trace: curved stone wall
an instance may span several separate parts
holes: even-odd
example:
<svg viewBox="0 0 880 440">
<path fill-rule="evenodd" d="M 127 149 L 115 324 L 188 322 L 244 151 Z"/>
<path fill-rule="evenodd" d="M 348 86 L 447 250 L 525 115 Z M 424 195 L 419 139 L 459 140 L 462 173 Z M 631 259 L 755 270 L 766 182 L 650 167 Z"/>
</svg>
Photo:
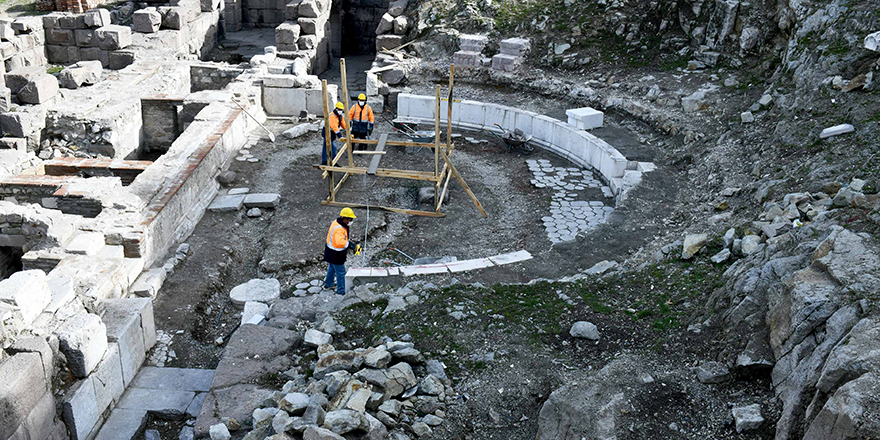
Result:
<svg viewBox="0 0 880 440">
<path fill-rule="evenodd" d="M 463 100 L 453 102 L 452 117 L 452 124 L 457 128 L 476 131 L 483 129 L 501 134 L 495 123 L 508 130 L 519 128 L 525 133 L 532 135 L 532 143 L 557 154 L 578 165 L 598 171 L 618 198 L 630 188 L 639 183 L 643 173 L 654 169 L 654 164 L 629 161 L 611 145 L 595 136 L 557 119 L 520 109 L 484 102 Z M 400 93 L 398 100 L 398 118 L 426 124 L 433 124 L 435 120 L 435 97 Z M 440 116 L 443 125 L 447 124 L 448 102 L 444 99 L 441 105 Z"/>
</svg>

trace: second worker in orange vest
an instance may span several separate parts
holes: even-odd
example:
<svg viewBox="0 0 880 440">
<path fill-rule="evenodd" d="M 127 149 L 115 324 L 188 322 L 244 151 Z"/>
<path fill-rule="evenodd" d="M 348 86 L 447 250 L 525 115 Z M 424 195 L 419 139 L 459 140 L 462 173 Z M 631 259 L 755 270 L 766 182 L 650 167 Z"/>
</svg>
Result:
<svg viewBox="0 0 880 440">
<path fill-rule="evenodd" d="M 352 137 L 358 139 L 367 139 L 372 133 L 374 126 L 374 114 L 372 109 L 366 102 L 366 94 L 359 94 L 357 103 L 351 106 L 349 113 L 349 118 L 351 121 L 351 129 Z M 364 144 L 359 144 L 360 149 L 366 148 Z"/>
<path fill-rule="evenodd" d="M 345 120 L 343 116 L 344 106 L 341 102 L 337 102 L 334 109 L 329 115 L 328 121 L 325 121 L 325 124 L 329 124 L 330 132 L 331 154 L 335 158 L 337 150 L 335 142 L 336 139 L 344 136 Z M 322 142 L 321 146 L 322 156 L 322 165 L 327 165 L 328 161 L 326 147 L 326 128 L 322 128 Z"/>
</svg>

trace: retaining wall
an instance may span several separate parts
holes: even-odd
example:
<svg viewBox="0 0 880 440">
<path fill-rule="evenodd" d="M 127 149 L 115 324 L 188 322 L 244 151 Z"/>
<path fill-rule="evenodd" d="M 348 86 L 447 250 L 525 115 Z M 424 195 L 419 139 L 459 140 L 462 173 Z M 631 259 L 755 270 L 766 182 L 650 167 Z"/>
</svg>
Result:
<svg viewBox="0 0 880 440">
<path fill-rule="evenodd" d="M 630 161 L 611 145 L 596 136 L 554 118 L 523 110 L 495 104 L 463 100 L 453 102 L 452 117 L 452 124 L 458 128 L 475 131 L 485 129 L 500 134 L 501 132 L 494 124 L 498 124 L 506 130 L 520 129 L 525 133 L 532 136 L 532 143 L 555 153 L 580 166 L 597 170 L 606 181 L 614 193 L 618 195 L 641 180 L 642 173 L 653 169 L 653 165 Z M 409 94 L 399 94 L 398 99 L 398 117 L 409 119 L 419 123 L 434 124 L 436 102 L 434 97 Z M 443 125 L 447 123 L 448 101 L 444 99 L 441 103 L 440 117 Z"/>
</svg>

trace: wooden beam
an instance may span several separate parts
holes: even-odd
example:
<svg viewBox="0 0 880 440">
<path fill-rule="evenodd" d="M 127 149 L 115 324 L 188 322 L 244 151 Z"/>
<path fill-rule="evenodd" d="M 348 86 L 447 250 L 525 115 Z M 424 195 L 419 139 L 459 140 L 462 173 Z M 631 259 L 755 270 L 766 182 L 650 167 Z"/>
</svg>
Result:
<svg viewBox="0 0 880 440">
<path fill-rule="evenodd" d="M 382 156 L 378 155 L 373 157 L 369 166 L 368 174 L 375 175 Z M 377 146 L 375 151 L 384 153 L 384 149 L 387 141 L 388 133 L 382 133 L 379 138 Z"/>
<path fill-rule="evenodd" d="M 407 170 L 385 169 L 376 169 L 375 176 L 397 178 L 436 182 L 437 178 L 430 172 L 426 172 Z M 368 169 L 364 167 L 351 167 L 335 166 L 313 165 L 314 168 L 333 172 L 339 172 L 357 174 L 366 174 Z"/>
<path fill-rule="evenodd" d="M 354 166 L 351 144 L 351 121 L 349 115 L 349 97 L 347 83 L 346 69 L 345 58 L 340 58 L 340 66 L 341 78 L 343 90 L 344 114 L 343 118 L 345 122 L 346 142 L 348 153 L 347 152 L 348 162 L 348 166 Z"/>
<path fill-rule="evenodd" d="M 347 148 L 347 145 L 343 143 L 342 147 L 332 159 L 330 166 L 335 166 L 342 157 L 345 152 Z M 328 176 L 328 172 L 326 170 L 323 174 L 322 172 L 322 178 L 326 178 Z"/>
<path fill-rule="evenodd" d="M 343 184 L 348 178 L 348 177 L 352 175 L 352 173 L 345 173 L 345 175 L 340 180 L 335 187 L 334 192 L 334 193 L 339 191 L 339 190 Z"/>
<path fill-rule="evenodd" d="M 402 214 L 438 218 L 446 217 L 447 214 L 430 211 L 413 210 L 407 209 L 389 207 L 373 205 L 369 205 L 369 209 L 379 209 Z M 368 205 L 356 203 L 348 203 L 324 200 L 320 204 L 327 206 L 347 207 L 356 208 L 366 208 Z"/>
<path fill-rule="evenodd" d="M 470 189 L 464 180 L 458 172 L 450 160 L 446 152 L 441 149 L 437 149 L 444 159 L 449 166 L 450 169 L 465 190 L 468 195 L 472 200 L 477 208 L 483 216 L 484 218 L 488 217 L 480 202 L 479 201 Z"/>
<path fill-rule="evenodd" d="M 386 146 L 408 146 L 430 148 L 434 148 L 437 146 L 433 143 L 425 143 L 406 141 L 396 141 L 390 140 L 386 142 Z M 376 145 L 378 142 L 377 140 L 365 139 L 352 139 L 351 141 L 352 143 L 372 145 Z M 441 147 L 447 147 L 449 146 L 441 144 Z M 342 139 L 343 141 L 346 139 Z"/>
<path fill-rule="evenodd" d="M 451 146 L 451 129 L 453 106 L 453 88 L 454 68 L 454 64 L 450 66 L 449 88 L 448 93 L 448 102 L 447 125 L 447 137 L 446 144 Z"/>
<path fill-rule="evenodd" d="M 327 160 L 329 161 L 333 161 L 331 143 L 331 132 L 329 124 L 329 111 L 328 107 L 327 84 L 327 80 L 322 80 L 322 94 L 324 118 L 325 138 L 325 147 Z M 328 181 L 329 189 L 329 194 L 328 199 L 332 202 L 335 198 L 335 188 L 333 175 L 330 172 Z M 328 164 L 332 165 L 332 162 Z"/>
<path fill-rule="evenodd" d="M 440 137 L 440 105 L 441 101 L 440 94 L 440 87 L 438 84 L 435 89 L 436 90 L 435 111 L 435 152 L 434 175 L 439 177 L 439 159 Z"/>
<path fill-rule="evenodd" d="M 353 154 L 358 155 L 384 155 L 388 152 L 386 151 L 372 151 L 367 150 L 363 151 L 353 151 Z"/>
</svg>

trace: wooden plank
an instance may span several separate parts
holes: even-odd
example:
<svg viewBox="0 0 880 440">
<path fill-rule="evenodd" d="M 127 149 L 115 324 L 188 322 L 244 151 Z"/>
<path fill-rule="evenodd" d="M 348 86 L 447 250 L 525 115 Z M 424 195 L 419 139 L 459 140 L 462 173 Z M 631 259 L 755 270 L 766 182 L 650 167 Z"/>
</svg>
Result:
<svg viewBox="0 0 880 440">
<path fill-rule="evenodd" d="M 354 166 L 351 142 L 351 121 L 349 115 L 349 97 L 347 83 L 346 69 L 345 58 L 340 58 L 340 68 L 343 91 L 344 113 L 343 119 L 345 120 L 346 144 L 348 148 L 347 158 L 348 156 L 348 166 Z"/>
<path fill-rule="evenodd" d="M 484 218 L 488 217 L 480 202 L 479 201 L 470 189 L 464 180 L 453 165 L 445 151 L 438 149 L 439 152 L 449 166 L 450 169 L 465 190 L 468 195 L 472 200 L 477 208 L 483 216 Z"/>
<path fill-rule="evenodd" d="M 334 192 L 338 192 L 341 187 L 346 180 L 353 174 L 351 173 L 345 173 L 345 175 L 340 180 L 335 187 Z"/>
<path fill-rule="evenodd" d="M 382 156 L 378 155 L 373 157 L 369 166 L 368 174 L 375 175 Z M 387 133 L 382 133 L 379 138 L 377 146 L 375 152 L 383 152 L 386 144 L 388 135 Z"/>
<path fill-rule="evenodd" d="M 451 136 L 451 130 L 453 106 L 453 96 L 454 74 L 454 64 L 450 66 L 449 88 L 448 93 L 448 102 L 447 125 L 447 138 L 446 145 L 452 145 Z"/>
<path fill-rule="evenodd" d="M 369 205 L 369 209 L 379 209 L 402 214 L 438 218 L 446 217 L 447 214 L 430 211 L 411 210 L 407 209 L 389 207 L 373 205 Z M 335 201 L 329 201 L 325 200 L 320 203 L 325 206 L 329 206 L 359 208 L 366 208 L 367 204 L 351 203 L 347 203 Z"/>
<path fill-rule="evenodd" d="M 331 166 L 335 166 L 342 157 L 345 152 L 347 148 L 347 145 L 343 144 L 341 149 L 339 151 L 338 150 L 336 155 L 332 160 L 330 164 Z M 328 176 L 328 172 L 326 170 L 323 174 L 322 172 L 322 178 L 326 178 Z"/>
<path fill-rule="evenodd" d="M 408 146 L 430 148 L 434 148 L 437 146 L 433 143 L 423 143 L 407 141 L 397 141 L 391 140 L 386 142 L 386 146 Z M 351 142 L 353 143 L 371 145 L 376 145 L 378 142 L 378 140 L 363 139 L 352 139 Z M 448 147 L 448 145 L 441 144 L 441 147 Z"/>
<path fill-rule="evenodd" d="M 407 170 L 385 169 L 376 169 L 375 176 L 397 178 L 426 181 L 436 182 L 437 178 L 435 178 L 431 172 L 424 172 Z M 326 166 L 322 165 L 313 165 L 314 168 L 332 172 L 339 172 L 357 174 L 366 174 L 368 170 L 363 167 Z"/>
<path fill-rule="evenodd" d="M 325 143 L 326 155 L 328 161 L 333 161 L 331 143 L 331 131 L 329 125 L 329 111 L 328 107 L 327 84 L 327 80 L 322 80 L 322 94 L 324 118 L 325 136 Z M 328 199 L 331 201 L 335 199 L 335 187 L 333 175 L 330 172 L 328 181 L 329 189 L 329 194 Z"/>
<path fill-rule="evenodd" d="M 358 155 L 384 155 L 388 152 L 386 151 L 368 151 L 364 150 L 366 151 L 354 151 L 353 154 Z"/>
<path fill-rule="evenodd" d="M 441 88 L 438 84 L 435 89 L 436 90 L 435 113 L 435 149 L 434 172 L 434 176 L 439 176 L 439 160 L 440 138 L 440 102 L 441 104 L 440 92 Z"/>
</svg>

